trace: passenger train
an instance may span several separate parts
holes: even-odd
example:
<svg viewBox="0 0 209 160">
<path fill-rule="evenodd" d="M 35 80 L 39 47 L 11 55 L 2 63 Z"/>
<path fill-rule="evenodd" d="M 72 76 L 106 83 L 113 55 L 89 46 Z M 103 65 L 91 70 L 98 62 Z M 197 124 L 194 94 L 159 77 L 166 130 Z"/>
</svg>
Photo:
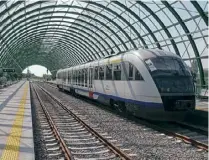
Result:
<svg viewBox="0 0 209 160">
<path fill-rule="evenodd" d="M 169 52 L 157 49 L 140 49 L 138 50 L 134 50 L 119 54 L 96 61 L 89 62 L 85 64 L 80 65 L 64 69 L 60 69 L 57 73 L 56 78 L 57 87 L 75 94 L 82 95 L 117 108 L 121 111 L 126 111 L 136 116 L 148 118 L 157 115 L 157 116 L 168 115 L 175 112 L 184 112 L 188 110 L 195 110 L 195 93 L 193 79 L 190 70 L 183 60 L 178 56 Z"/>
</svg>

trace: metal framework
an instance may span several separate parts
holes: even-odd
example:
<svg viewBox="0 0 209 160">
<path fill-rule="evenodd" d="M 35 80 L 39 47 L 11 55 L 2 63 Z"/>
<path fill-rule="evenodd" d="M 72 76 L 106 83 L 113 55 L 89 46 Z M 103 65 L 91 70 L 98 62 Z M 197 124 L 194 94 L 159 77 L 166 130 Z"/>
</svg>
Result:
<svg viewBox="0 0 209 160">
<path fill-rule="evenodd" d="M 198 70 L 202 86 L 205 86 L 204 69 L 208 68 L 207 64 L 208 58 L 208 45 L 207 41 L 208 33 L 208 1 L 130 1 L 126 0 L 120 1 L 97 1 L 55 0 L 46 0 L 42 1 L 34 0 L 4 0 L 0 2 L 0 59 L 1 65 L 8 67 L 14 67 L 21 71 L 29 65 L 38 64 L 42 65 L 53 71 L 66 67 L 75 65 L 102 58 L 112 54 L 136 48 L 157 48 L 170 51 L 182 57 L 188 65 L 194 69 Z"/>
</svg>

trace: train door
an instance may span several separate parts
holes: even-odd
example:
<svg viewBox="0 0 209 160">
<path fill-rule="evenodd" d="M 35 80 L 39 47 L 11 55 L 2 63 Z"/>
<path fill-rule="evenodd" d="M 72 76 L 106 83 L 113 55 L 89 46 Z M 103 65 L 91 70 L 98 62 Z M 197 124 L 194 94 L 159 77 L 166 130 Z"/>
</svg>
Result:
<svg viewBox="0 0 209 160">
<path fill-rule="evenodd" d="M 129 69 L 131 70 L 131 68 L 129 68 L 129 66 L 129 62 L 123 62 L 122 65 L 122 79 L 124 82 L 124 86 L 123 84 L 124 88 L 124 97 L 128 99 L 129 97 L 130 99 L 130 93 L 131 95 L 130 89 L 132 88 L 131 83 L 132 79 L 132 75 L 131 77 L 132 72 L 129 71 Z M 129 75 L 130 73 L 130 77 Z"/>
<path fill-rule="evenodd" d="M 93 69 L 91 66 L 88 71 L 88 82 L 89 96 L 91 98 L 93 98 Z"/>
</svg>

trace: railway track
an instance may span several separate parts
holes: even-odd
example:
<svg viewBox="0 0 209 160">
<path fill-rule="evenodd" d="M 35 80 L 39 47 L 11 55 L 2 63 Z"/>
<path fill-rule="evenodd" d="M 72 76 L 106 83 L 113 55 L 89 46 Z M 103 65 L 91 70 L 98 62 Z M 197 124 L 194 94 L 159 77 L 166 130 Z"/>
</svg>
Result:
<svg viewBox="0 0 209 160">
<path fill-rule="evenodd" d="M 153 122 L 151 123 L 155 125 L 152 127 L 159 131 L 164 133 L 170 136 L 175 137 L 179 139 L 179 141 L 184 141 L 182 142 L 188 143 L 198 148 L 208 151 L 208 136 L 206 131 L 187 124 L 183 124 L 180 122 L 172 122 L 154 123 Z"/>
<path fill-rule="evenodd" d="M 132 159 L 131 156 L 136 156 L 131 154 L 125 153 L 125 150 L 128 152 L 126 149 L 121 149 L 116 145 L 114 140 L 105 133 L 103 133 L 99 129 L 95 127 L 93 128 L 87 125 L 83 119 L 82 115 L 78 115 L 78 113 L 74 113 L 71 111 L 56 98 L 43 88 L 37 85 L 31 84 L 31 88 L 33 89 L 42 108 L 43 112 L 41 115 L 42 119 L 41 121 L 44 128 L 43 133 L 45 137 L 46 142 L 47 150 L 50 153 L 49 156 L 50 159 L 96 159 L 121 159 L 128 160 Z"/>
<path fill-rule="evenodd" d="M 170 136 L 175 137 L 179 139 L 179 141 L 184 141 L 182 142 L 188 143 L 198 148 L 208 151 L 208 131 L 205 130 L 196 126 L 192 125 L 188 123 L 178 122 L 169 122 L 157 123 L 152 121 L 148 121 L 145 119 L 139 119 L 132 116 L 131 115 L 131 119 L 138 122 L 139 123 L 141 123 L 147 126 L 157 130 Z M 56 88 L 56 86 L 49 84 L 47 85 L 51 86 L 49 87 Z"/>
</svg>

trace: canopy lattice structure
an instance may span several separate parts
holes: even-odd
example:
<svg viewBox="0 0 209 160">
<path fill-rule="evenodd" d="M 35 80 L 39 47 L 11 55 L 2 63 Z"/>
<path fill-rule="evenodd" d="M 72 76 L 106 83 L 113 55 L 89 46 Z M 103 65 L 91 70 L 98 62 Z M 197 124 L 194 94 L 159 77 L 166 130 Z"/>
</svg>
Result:
<svg viewBox="0 0 209 160">
<path fill-rule="evenodd" d="M 188 65 L 198 72 L 200 76 L 201 84 L 205 86 L 204 73 L 204 68 L 207 68 L 208 54 L 208 45 L 207 41 L 208 33 L 208 1 L 130 1 L 126 0 L 114 1 L 98 1 L 100 0 L 88 1 L 58 0 L 39 1 L 31 0 L 20 1 L 16 0 L 0 1 L 0 61 L 2 66 L 18 68 L 21 71 L 28 66 L 34 64 L 39 64 L 45 66 L 52 71 L 57 69 L 75 65 L 107 56 L 111 54 L 135 48 L 157 48 L 170 51 L 182 57 Z"/>
</svg>

